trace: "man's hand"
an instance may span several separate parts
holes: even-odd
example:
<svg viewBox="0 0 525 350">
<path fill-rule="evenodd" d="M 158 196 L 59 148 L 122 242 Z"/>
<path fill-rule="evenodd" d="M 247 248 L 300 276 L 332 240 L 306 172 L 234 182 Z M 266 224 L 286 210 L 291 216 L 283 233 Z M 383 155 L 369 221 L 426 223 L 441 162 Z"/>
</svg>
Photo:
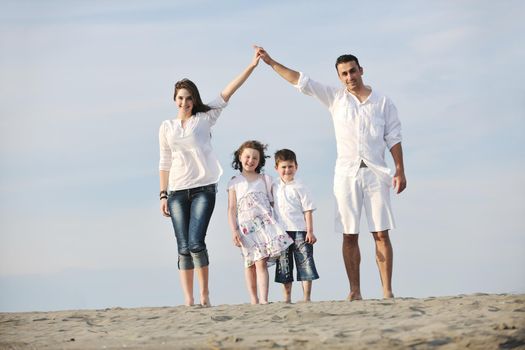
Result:
<svg viewBox="0 0 525 350">
<path fill-rule="evenodd" d="M 261 47 L 254 45 L 254 49 L 256 50 L 258 57 L 262 59 L 266 64 L 271 65 L 272 65 L 273 60 L 267 52 Z"/>
<path fill-rule="evenodd" d="M 396 172 L 396 173 L 393 178 L 392 184 L 394 188 L 394 191 L 398 194 L 405 190 L 407 182 L 406 179 L 404 172 Z"/>
</svg>

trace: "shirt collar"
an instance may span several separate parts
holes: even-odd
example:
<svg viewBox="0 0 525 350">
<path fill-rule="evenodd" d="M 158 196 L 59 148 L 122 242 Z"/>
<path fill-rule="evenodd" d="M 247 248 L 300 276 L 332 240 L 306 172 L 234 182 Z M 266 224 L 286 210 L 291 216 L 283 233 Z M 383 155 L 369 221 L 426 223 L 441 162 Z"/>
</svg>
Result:
<svg viewBox="0 0 525 350">
<path fill-rule="evenodd" d="M 357 104 L 361 104 L 363 105 L 369 102 L 372 102 L 373 100 L 376 96 L 375 91 L 371 86 L 367 85 L 367 87 L 371 89 L 371 92 L 363 102 L 360 102 L 358 98 L 353 94 L 350 92 L 345 88 L 344 89 L 344 93 L 347 95 L 351 96 Z"/>
<path fill-rule="evenodd" d="M 279 180 L 279 181 L 281 185 L 291 185 L 296 183 L 296 180 L 295 179 L 289 182 L 287 182 L 283 181 L 280 177 Z"/>
</svg>

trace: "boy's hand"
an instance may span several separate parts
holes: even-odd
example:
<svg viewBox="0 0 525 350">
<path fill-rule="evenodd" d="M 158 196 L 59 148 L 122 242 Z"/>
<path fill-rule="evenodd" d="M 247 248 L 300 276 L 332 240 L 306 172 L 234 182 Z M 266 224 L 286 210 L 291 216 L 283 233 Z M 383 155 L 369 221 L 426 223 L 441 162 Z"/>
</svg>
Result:
<svg viewBox="0 0 525 350">
<path fill-rule="evenodd" d="M 315 236 L 312 232 L 308 232 L 310 233 L 307 233 L 305 240 L 306 243 L 313 244 L 317 242 L 317 238 Z"/>
</svg>

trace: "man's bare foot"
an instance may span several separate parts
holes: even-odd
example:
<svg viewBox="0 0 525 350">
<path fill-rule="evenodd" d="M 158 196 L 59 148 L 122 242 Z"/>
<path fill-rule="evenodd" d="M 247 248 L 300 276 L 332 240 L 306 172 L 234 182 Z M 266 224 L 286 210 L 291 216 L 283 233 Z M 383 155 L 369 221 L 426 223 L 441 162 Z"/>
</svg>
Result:
<svg viewBox="0 0 525 350">
<path fill-rule="evenodd" d="M 187 306 L 193 306 L 194 304 L 194 300 L 192 299 L 186 299 L 184 305 Z"/>
<path fill-rule="evenodd" d="M 348 295 L 347 300 L 350 301 L 362 300 L 362 297 L 360 293 L 352 292 Z"/>
<path fill-rule="evenodd" d="M 268 304 L 268 301 L 267 300 L 263 300 L 259 302 L 259 304 L 263 304 L 264 305 Z"/>
</svg>

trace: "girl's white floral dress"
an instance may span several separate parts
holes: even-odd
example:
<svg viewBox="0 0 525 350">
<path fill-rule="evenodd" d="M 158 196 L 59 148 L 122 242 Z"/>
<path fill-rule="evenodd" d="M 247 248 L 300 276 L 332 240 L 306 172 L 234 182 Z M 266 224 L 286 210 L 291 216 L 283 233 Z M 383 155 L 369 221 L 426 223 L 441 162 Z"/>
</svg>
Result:
<svg viewBox="0 0 525 350">
<path fill-rule="evenodd" d="M 241 237 L 241 251 L 244 259 L 245 267 L 249 267 L 257 261 L 265 258 L 269 258 L 268 265 L 273 265 L 278 258 L 293 242 L 290 237 L 276 221 L 272 213 L 272 208 L 270 202 L 274 202 L 271 192 L 271 186 L 272 180 L 270 176 L 261 174 L 256 180 L 250 182 L 241 174 L 232 178 L 228 184 L 228 190 L 235 189 L 237 204 L 237 219 Z"/>
</svg>

